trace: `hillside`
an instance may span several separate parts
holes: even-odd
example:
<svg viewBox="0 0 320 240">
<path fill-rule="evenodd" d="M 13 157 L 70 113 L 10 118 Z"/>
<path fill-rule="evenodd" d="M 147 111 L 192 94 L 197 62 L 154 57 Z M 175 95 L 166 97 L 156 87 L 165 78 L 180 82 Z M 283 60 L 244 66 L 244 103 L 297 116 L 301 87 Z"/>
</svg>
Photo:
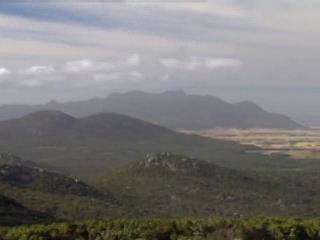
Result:
<svg viewBox="0 0 320 240">
<path fill-rule="evenodd" d="M 15 216 L 23 216 L 22 220 L 29 222 L 46 222 L 51 215 L 57 220 L 66 220 L 73 221 L 121 217 L 165 217 L 188 216 L 207 216 L 211 215 L 230 216 L 280 215 L 285 216 L 304 216 L 313 217 L 318 216 L 319 210 L 320 195 L 318 191 L 320 182 L 317 173 L 308 175 L 304 173 L 251 172 L 239 171 L 222 167 L 191 157 L 164 152 L 148 154 L 144 159 L 131 162 L 106 173 L 97 175 L 92 179 L 91 186 L 81 181 L 48 171 L 19 164 L 0 165 L 0 192 L 7 198 L 0 198 L 0 225 L 20 223 Z M 6 154 L 14 158 L 12 154 Z"/>
<path fill-rule="evenodd" d="M 47 214 L 46 214 L 31 210 L 23 206 L 19 203 L 13 199 L 4 196 L 0 194 L 0 224 L 1 226 L 6 225 L 29 224 L 36 223 L 43 223 L 48 222 L 53 220 L 53 218 Z"/>
<path fill-rule="evenodd" d="M 106 190 L 103 192 L 98 191 L 95 187 L 89 185 L 75 177 L 73 178 L 65 176 L 59 173 L 49 171 L 30 164 L 12 154 L 2 153 L 0 165 L 0 192 L 4 194 L 12 199 L 12 203 L 4 198 L 0 198 L 2 209 L 3 217 L 12 214 L 13 219 L 15 213 L 20 214 L 26 213 L 26 217 L 20 220 L 28 222 L 32 220 L 34 215 L 36 218 L 38 212 L 43 212 L 49 216 L 53 216 L 58 219 L 67 219 L 65 220 L 92 218 L 97 218 L 109 215 L 112 208 L 117 205 L 116 200 L 110 192 Z M 13 222 L 7 217 L 0 218 L 3 219 L 3 224 Z M 19 205 L 15 201 L 22 203 L 25 207 Z M 120 207 L 115 211 L 121 211 Z M 35 218 L 33 222 L 37 222 Z M 15 161 L 12 159 L 18 159 Z M 29 213 L 30 217 L 27 216 Z"/>
<path fill-rule="evenodd" d="M 92 187 L 89 186 L 77 178 L 73 178 L 67 177 L 57 173 L 47 171 L 43 169 L 39 168 L 35 168 L 18 165 L 8 165 L 0 165 L 0 183 L 4 183 L 9 185 L 15 187 L 30 189 L 44 192 L 64 194 L 70 194 L 78 196 L 84 196 L 96 198 L 102 197 L 100 193 Z"/>
<path fill-rule="evenodd" d="M 104 113 L 82 118 L 75 118 L 59 111 L 43 111 L 30 114 L 21 118 L 4 121 L 0 121 L 0 147 L 2 151 L 11 152 L 23 157 L 27 160 L 30 159 L 43 166 L 47 166 L 71 174 L 85 176 L 94 175 L 108 168 L 121 165 L 130 161 L 140 159 L 149 152 L 169 151 L 193 156 L 225 166 L 237 168 L 266 168 L 271 167 L 284 168 L 297 167 L 296 162 L 282 155 L 264 156 L 260 154 L 248 153 L 246 151 L 257 149 L 252 146 L 244 146 L 231 142 L 211 139 L 199 136 L 182 134 L 144 121 L 118 114 L 110 113 Z"/>
<path fill-rule="evenodd" d="M 308 183 L 293 178 L 281 176 L 274 178 L 275 174 L 272 176 L 254 173 L 247 173 L 220 167 L 198 159 L 164 152 L 162 153 L 148 155 L 145 159 L 131 163 L 118 170 L 112 175 L 106 176 L 98 179 L 98 184 L 107 188 L 128 208 L 127 213 L 133 216 L 149 216 L 158 217 L 215 215 L 234 216 L 283 215 L 316 216 L 319 210 L 318 201 L 320 196 L 305 184 Z"/>
<path fill-rule="evenodd" d="M 65 112 L 74 116 L 81 117 L 104 112 L 113 112 L 123 114 L 141 119 L 171 128 L 195 130 L 219 127 L 228 128 L 279 128 L 292 129 L 303 128 L 303 126 L 295 122 L 288 117 L 283 115 L 265 111 L 254 103 L 248 101 L 232 104 L 213 96 L 189 95 L 179 91 L 170 91 L 157 94 L 135 91 L 121 94 L 112 94 L 105 98 L 97 98 L 84 101 L 60 103 L 52 101 L 47 104 L 30 106 L 26 105 L 8 105 L 0 107 L 0 119 L 9 119 L 23 116 L 34 111 L 45 110 L 56 110 Z"/>
</svg>

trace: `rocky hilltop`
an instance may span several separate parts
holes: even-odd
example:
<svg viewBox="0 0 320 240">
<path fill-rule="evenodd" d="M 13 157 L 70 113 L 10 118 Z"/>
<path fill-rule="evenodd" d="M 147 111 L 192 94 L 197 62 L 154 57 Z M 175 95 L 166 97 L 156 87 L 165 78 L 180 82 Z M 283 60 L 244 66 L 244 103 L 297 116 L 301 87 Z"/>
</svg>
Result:
<svg viewBox="0 0 320 240">
<path fill-rule="evenodd" d="M 138 165 L 146 169 L 155 169 L 160 168 L 171 172 L 182 173 L 190 173 L 207 174 L 209 169 L 212 174 L 216 171 L 218 167 L 201 160 L 195 158 L 182 155 L 173 154 L 168 152 L 162 152 L 158 153 L 153 153 L 147 154 L 146 158 L 138 163 Z"/>
</svg>

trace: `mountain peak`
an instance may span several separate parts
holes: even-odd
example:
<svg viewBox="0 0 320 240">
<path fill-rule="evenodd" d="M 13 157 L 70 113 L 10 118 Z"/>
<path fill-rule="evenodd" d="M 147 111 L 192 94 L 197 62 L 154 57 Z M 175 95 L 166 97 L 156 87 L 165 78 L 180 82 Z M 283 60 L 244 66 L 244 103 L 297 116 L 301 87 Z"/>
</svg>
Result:
<svg viewBox="0 0 320 240">
<path fill-rule="evenodd" d="M 20 120 L 24 120 L 28 122 L 32 125 L 43 125 L 50 128 L 51 127 L 68 127 L 73 124 L 76 120 L 77 119 L 61 111 L 48 110 L 46 111 L 39 111 L 31 113 L 28 115 L 20 119 Z"/>
</svg>

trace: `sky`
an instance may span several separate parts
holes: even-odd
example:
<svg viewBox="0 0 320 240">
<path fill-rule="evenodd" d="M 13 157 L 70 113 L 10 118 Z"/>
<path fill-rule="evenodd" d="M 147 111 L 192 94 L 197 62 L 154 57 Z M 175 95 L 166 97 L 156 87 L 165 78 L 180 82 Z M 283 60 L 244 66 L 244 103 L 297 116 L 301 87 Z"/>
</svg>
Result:
<svg viewBox="0 0 320 240">
<path fill-rule="evenodd" d="M 246 100 L 254 101 L 268 110 L 287 114 L 301 121 L 311 121 L 315 119 L 320 123 L 320 81 L 319 77 L 320 57 L 320 0 L 261 0 L 157 1 L 66 1 L 13 1 L 9 3 L 0 0 L 0 104 L 19 103 L 43 103 L 51 100 L 66 101 L 106 96 L 112 92 L 121 92 L 135 90 L 158 92 L 169 90 L 183 90 L 190 93 L 215 95 L 231 102 Z"/>
</svg>

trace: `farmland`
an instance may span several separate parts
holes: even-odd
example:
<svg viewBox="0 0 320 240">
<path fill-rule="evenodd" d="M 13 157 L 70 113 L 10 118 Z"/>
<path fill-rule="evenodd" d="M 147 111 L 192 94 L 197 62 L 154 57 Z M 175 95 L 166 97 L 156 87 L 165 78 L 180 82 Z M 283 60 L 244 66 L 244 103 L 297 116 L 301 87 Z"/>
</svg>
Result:
<svg viewBox="0 0 320 240">
<path fill-rule="evenodd" d="M 189 132 L 187 133 L 192 133 L 216 139 L 230 140 L 238 142 L 242 144 L 250 145 L 254 145 L 262 149 L 257 152 L 265 154 L 280 153 L 287 154 L 294 158 L 301 159 L 320 159 L 320 128 L 316 127 L 304 130 L 266 129 L 224 129 L 220 128 Z"/>
</svg>

